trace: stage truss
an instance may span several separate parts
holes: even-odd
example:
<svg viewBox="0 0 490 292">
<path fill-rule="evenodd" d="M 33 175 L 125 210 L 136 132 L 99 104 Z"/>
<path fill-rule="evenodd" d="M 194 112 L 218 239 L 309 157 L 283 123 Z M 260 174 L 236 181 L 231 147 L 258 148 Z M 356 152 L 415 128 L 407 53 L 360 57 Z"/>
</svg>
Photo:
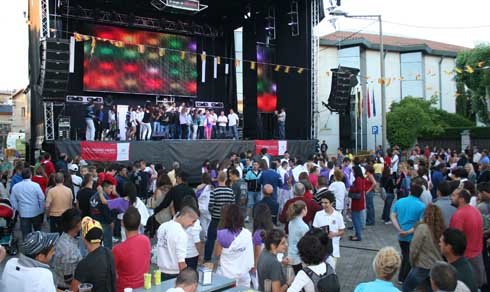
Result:
<svg viewBox="0 0 490 292">
<path fill-rule="evenodd" d="M 311 1 L 311 129 L 311 139 L 317 139 L 318 135 L 318 90 L 319 82 L 318 77 L 319 49 L 319 38 L 315 31 L 316 26 L 319 24 L 319 8 L 318 1 L 313 0 L 315 1 Z"/>
</svg>

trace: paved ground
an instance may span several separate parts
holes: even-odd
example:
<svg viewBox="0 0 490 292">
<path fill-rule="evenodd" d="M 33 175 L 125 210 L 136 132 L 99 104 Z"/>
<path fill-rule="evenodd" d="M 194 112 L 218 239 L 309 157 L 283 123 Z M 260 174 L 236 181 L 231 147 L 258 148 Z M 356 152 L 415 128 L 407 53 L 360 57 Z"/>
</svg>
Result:
<svg viewBox="0 0 490 292">
<path fill-rule="evenodd" d="M 337 273 L 342 287 L 341 291 L 353 291 L 357 284 L 364 282 L 375 280 L 375 274 L 372 267 L 372 262 L 378 250 L 386 246 L 392 246 L 399 250 L 395 228 L 391 225 L 385 225 L 381 219 L 381 214 L 384 203 L 378 195 L 375 199 L 376 223 L 374 226 L 366 226 L 363 233 L 363 240 L 360 242 L 353 242 L 348 240 L 348 235 L 353 235 L 353 231 L 347 231 L 340 243 L 340 249 L 341 257 L 337 263 Z"/>
</svg>

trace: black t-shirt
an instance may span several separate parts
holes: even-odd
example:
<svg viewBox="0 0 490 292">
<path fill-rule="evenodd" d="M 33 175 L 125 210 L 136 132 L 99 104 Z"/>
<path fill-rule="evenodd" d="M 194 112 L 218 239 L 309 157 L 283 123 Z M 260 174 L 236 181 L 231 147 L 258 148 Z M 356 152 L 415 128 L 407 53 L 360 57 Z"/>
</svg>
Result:
<svg viewBox="0 0 490 292">
<path fill-rule="evenodd" d="M 155 214 L 159 212 L 161 210 L 168 207 L 173 201 L 174 204 L 174 208 L 176 212 L 180 211 L 182 207 L 182 201 L 184 197 L 189 196 L 193 197 L 196 201 L 197 204 L 197 201 L 196 196 L 194 191 L 192 188 L 185 184 L 180 184 L 176 186 L 170 189 L 170 190 L 165 197 L 165 198 L 160 205 L 155 208 L 154 212 Z"/>
<path fill-rule="evenodd" d="M 478 178 L 477 183 L 488 182 L 490 182 L 490 170 L 486 170 L 486 171 L 480 173 L 480 176 Z"/>
<path fill-rule="evenodd" d="M 89 201 L 90 211 L 90 217 L 98 221 L 102 224 L 108 224 L 112 223 L 112 218 L 110 210 L 107 205 L 103 204 L 100 200 L 99 195 L 97 192 L 91 196 Z M 109 199 L 107 195 L 106 194 L 106 199 Z"/>
<path fill-rule="evenodd" d="M 88 254 L 85 258 L 80 261 L 75 270 L 74 277 L 77 280 L 81 283 L 91 283 L 93 286 L 92 292 L 116 292 L 115 285 L 116 280 L 115 273 L 115 267 L 114 258 L 111 251 L 101 246 L 92 252 Z"/>
<path fill-rule="evenodd" d="M 469 288 L 471 292 L 475 292 L 478 291 L 476 284 L 475 274 L 471 265 L 467 259 L 463 257 L 461 257 L 461 258 L 450 264 L 456 269 L 457 273 L 457 279 L 461 281 Z"/>
<path fill-rule="evenodd" d="M 81 188 L 77 194 L 77 200 L 82 214 L 82 218 L 86 216 L 90 216 L 90 202 L 89 204 L 90 199 L 94 193 L 94 190 L 89 188 Z"/>
</svg>

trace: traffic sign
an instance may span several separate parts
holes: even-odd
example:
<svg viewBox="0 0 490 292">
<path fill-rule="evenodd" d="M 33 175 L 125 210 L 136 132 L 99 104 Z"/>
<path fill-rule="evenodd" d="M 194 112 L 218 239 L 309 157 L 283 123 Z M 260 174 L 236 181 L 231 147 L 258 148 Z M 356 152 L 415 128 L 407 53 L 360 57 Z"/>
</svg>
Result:
<svg viewBox="0 0 490 292">
<path fill-rule="evenodd" d="M 372 126 L 372 133 L 373 135 L 377 135 L 379 132 L 379 127 L 377 126 Z"/>
</svg>

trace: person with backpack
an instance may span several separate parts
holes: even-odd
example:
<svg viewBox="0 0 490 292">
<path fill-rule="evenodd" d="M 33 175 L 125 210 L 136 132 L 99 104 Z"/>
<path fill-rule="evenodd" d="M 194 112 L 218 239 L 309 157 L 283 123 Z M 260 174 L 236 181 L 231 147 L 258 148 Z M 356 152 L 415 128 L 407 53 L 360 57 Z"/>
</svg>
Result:
<svg viewBox="0 0 490 292">
<path fill-rule="evenodd" d="M 366 292 L 370 291 L 383 292 L 397 292 L 400 290 L 395 287 L 391 281 L 396 274 L 400 267 L 401 263 L 401 259 L 399 253 L 392 247 L 384 247 L 377 253 L 373 261 L 373 268 L 376 275 L 376 280 L 369 282 L 360 284 L 355 288 L 354 292 Z"/>
<path fill-rule="evenodd" d="M 299 271 L 287 292 L 297 292 L 301 291 L 310 292 L 326 291 L 333 292 L 340 291 L 340 287 L 337 275 L 336 275 L 334 270 L 325 260 L 327 253 L 325 246 L 317 236 L 309 235 L 305 235 L 297 244 L 300 257 L 305 266 Z"/>
</svg>

